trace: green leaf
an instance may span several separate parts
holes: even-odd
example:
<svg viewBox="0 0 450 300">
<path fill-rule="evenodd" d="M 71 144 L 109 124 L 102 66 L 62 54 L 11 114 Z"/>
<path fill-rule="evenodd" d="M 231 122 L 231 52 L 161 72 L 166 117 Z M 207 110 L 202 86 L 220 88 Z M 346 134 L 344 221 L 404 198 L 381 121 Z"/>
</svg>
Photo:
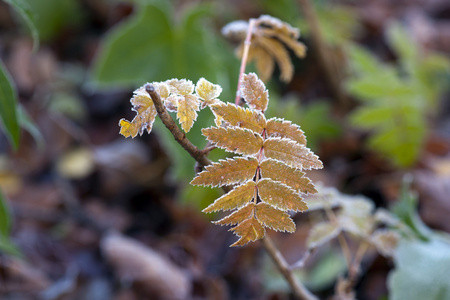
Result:
<svg viewBox="0 0 450 300">
<path fill-rule="evenodd" d="M 39 45 L 39 34 L 37 28 L 35 24 L 35 18 L 33 10 L 30 7 L 28 3 L 24 0 L 3 0 L 6 2 L 10 4 L 21 17 L 24 21 L 30 32 L 33 40 L 33 49 L 34 51 L 38 49 Z"/>
<path fill-rule="evenodd" d="M 412 300 L 441 300 L 450 299 L 450 281 L 448 276 L 450 268 L 450 243 L 443 240 L 434 239 L 429 242 L 415 241 L 403 241 L 399 246 L 394 256 L 395 270 L 391 272 L 388 281 L 388 285 L 390 293 L 389 299 L 394 300 L 401 300 L 405 299 Z"/>
<path fill-rule="evenodd" d="M 394 22 L 388 27 L 387 36 L 390 44 L 394 49 L 399 56 L 403 65 L 410 70 L 414 67 L 418 60 L 419 56 L 417 47 L 413 40 L 408 31 L 403 28 L 398 22 Z"/>
<path fill-rule="evenodd" d="M 15 89 L 12 84 L 12 81 L 8 72 L 2 62 L 0 60 L 0 124 L 2 124 L 6 134 L 15 149 L 17 149 L 19 144 L 20 135 L 20 131 L 17 114 L 17 94 Z"/>
<path fill-rule="evenodd" d="M 1 191 L 0 192 L 0 236 L 7 237 L 9 236 L 10 229 L 11 225 L 11 222 L 10 211 L 6 201 L 6 199 Z"/>
<path fill-rule="evenodd" d="M 25 129 L 33 138 L 35 141 L 39 150 L 43 150 L 45 146 L 45 142 L 44 138 L 42 134 L 36 125 L 30 117 L 23 107 L 23 106 L 19 105 L 18 110 L 18 120 L 21 128 Z"/>
</svg>

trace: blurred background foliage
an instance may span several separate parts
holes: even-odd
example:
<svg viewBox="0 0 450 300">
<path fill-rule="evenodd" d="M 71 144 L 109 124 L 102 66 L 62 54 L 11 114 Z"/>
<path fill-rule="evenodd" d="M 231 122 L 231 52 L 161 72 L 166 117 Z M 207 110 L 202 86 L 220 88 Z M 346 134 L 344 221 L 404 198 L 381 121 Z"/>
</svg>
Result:
<svg viewBox="0 0 450 300">
<path fill-rule="evenodd" d="M 331 69 L 347 102 L 340 102 L 327 82 L 314 39 L 314 28 L 304 15 L 302 1 L 192 1 L 136 0 L 122 1 L 60 0 L 5 0 L 0 3 L 0 118 L 0 186 L 0 253 L 21 257 L 38 265 L 34 270 L 30 264 L 22 272 L 40 271 L 38 287 L 57 300 L 55 289 L 65 286 L 57 278 L 62 278 L 76 287 L 80 276 L 100 278 L 111 293 L 120 289 L 102 273 L 107 264 L 98 258 L 98 250 L 106 251 L 100 243 L 102 235 L 79 220 L 78 210 L 94 216 L 106 227 L 115 229 L 170 254 L 172 259 L 195 277 L 196 290 L 211 295 L 209 275 L 214 274 L 219 295 L 229 294 L 231 299 L 277 295 L 290 293 L 267 258 L 252 260 L 256 248 L 227 249 L 231 236 L 225 229 L 212 229 L 206 224 L 209 217 L 198 213 L 222 192 L 218 189 L 193 187 L 188 184 L 194 174 L 194 160 L 174 142 L 170 134 L 158 120 L 151 135 L 128 141 L 119 136 L 118 119 L 134 117 L 129 101 L 133 90 L 145 83 L 173 78 L 187 78 L 195 83 L 201 76 L 223 87 L 222 101 L 234 102 L 239 66 L 232 44 L 221 36 L 220 28 L 229 22 L 269 14 L 300 28 L 302 41 L 308 46 L 307 59 L 301 60 L 291 55 L 295 69 L 293 81 L 287 84 L 278 81 L 279 70 L 267 84 L 271 96 L 267 116 L 284 118 L 300 125 L 308 139 L 308 145 L 325 162 L 325 171 L 311 173 L 311 178 L 352 194 L 363 194 L 378 208 L 384 208 L 403 225 L 402 237 L 392 259 L 380 259 L 376 251 L 368 251 L 362 263 L 362 277 L 356 289 L 360 299 L 431 299 L 447 299 L 449 289 L 444 270 L 449 268 L 448 182 L 450 177 L 449 90 L 450 83 L 449 40 L 439 22 L 448 24 L 448 4 L 422 1 L 400 5 L 387 1 L 310 1 L 317 16 L 325 53 L 333 65 Z M 338 245 L 330 238 L 298 275 L 311 288 L 325 297 L 332 294 L 333 285 L 347 269 Z M 280 247 L 291 262 L 301 258 L 312 223 L 323 218 L 323 211 L 295 216 L 298 229 L 290 238 L 280 234 Z M 188 137 L 198 148 L 207 145 L 199 130 L 213 124 L 213 116 L 203 110 Z M 261 272 L 260 285 L 265 289 L 254 288 L 252 267 Z M 209 157 L 215 161 L 228 155 L 223 151 L 214 150 Z M 82 271 L 76 275 L 66 272 L 73 261 Z M 403 182 L 403 175 L 407 172 L 413 176 L 414 185 Z M 91 293 L 75 289 L 81 298 L 90 299 Z M 347 233 L 352 249 L 360 240 Z M 0 261 L 1 274 L 8 273 L 8 267 Z M 7 275 L 5 282 L 18 280 L 13 275 Z M 255 71 L 254 65 L 249 65 L 246 70 Z M 85 271 L 88 264 L 96 270 Z M 67 201 L 67 189 L 73 196 Z"/>
</svg>

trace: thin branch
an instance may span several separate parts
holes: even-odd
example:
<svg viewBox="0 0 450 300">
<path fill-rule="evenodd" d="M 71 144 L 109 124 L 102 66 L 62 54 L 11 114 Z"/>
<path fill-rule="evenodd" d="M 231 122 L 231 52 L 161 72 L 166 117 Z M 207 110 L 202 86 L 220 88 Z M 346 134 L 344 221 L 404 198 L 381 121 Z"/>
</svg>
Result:
<svg viewBox="0 0 450 300">
<path fill-rule="evenodd" d="M 239 106 L 240 98 L 240 88 L 243 75 L 245 73 L 245 69 L 247 64 L 248 55 L 251 43 L 251 39 L 252 35 L 253 27 L 256 21 L 255 19 L 250 19 L 249 21 L 249 25 L 246 37 L 244 44 L 243 57 L 242 55 L 240 70 L 237 88 L 236 95 L 235 104 Z"/>
<path fill-rule="evenodd" d="M 204 166 L 211 164 L 211 162 L 204 154 L 201 150 L 191 143 L 186 137 L 185 133 L 179 129 L 179 128 L 167 111 L 164 106 L 162 100 L 160 96 L 156 91 L 154 87 L 150 84 L 146 84 L 145 87 L 146 92 L 149 94 L 154 104 L 159 117 L 172 134 L 175 140 L 201 165 Z"/>
<path fill-rule="evenodd" d="M 276 247 L 270 237 L 267 234 L 262 240 L 264 247 L 269 254 L 272 259 L 275 263 L 281 274 L 282 274 L 293 290 L 294 294 L 297 299 L 312 300 L 318 300 L 318 298 L 309 291 L 294 275 L 288 264 L 282 255 Z"/>
<path fill-rule="evenodd" d="M 306 262 L 309 258 L 311 254 L 315 251 L 316 248 L 311 248 L 313 249 L 308 249 L 305 253 L 298 261 L 291 265 L 289 266 L 290 270 L 294 270 L 303 268 Z"/>
<path fill-rule="evenodd" d="M 166 110 L 159 95 L 151 84 L 145 85 L 145 89 L 152 99 L 159 117 L 172 134 L 177 142 L 196 160 L 199 165 L 195 167 L 198 169 L 202 166 L 206 166 L 212 163 L 206 156 L 205 158 L 204 152 L 196 147 L 187 139 L 185 135 L 178 127 Z M 294 275 L 284 258 L 275 246 L 267 235 L 262 241 L 264 247 L 272 259 L 291 287 L 297 299 L 312 300 L 316 300 L 318 299 L 303 286 Z M 227 193 L 231 188 L 228 185 L 221 188 Z"/>
</svg>

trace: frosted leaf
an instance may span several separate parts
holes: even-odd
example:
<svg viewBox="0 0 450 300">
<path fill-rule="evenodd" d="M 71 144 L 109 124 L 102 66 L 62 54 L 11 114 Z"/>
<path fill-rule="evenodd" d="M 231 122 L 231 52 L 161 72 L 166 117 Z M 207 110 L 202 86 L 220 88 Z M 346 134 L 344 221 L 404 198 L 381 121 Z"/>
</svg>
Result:
<svg viewBox="0 0 450 300">
<path fill-rule="evenodd" d="M 252 108 L 263 112 L 267 109 L 268 101 L 269 101 L 268 92 L 263 82 L 259 79 L 255 73 L 250 73 L 248 74 L 244 74 L 241 84 L 241 88 L 240 91 L 241 95 L 245 100 L 248 106 Z"/>
<path fill-rule="evenodd" d="M 235 227 L 230 230 L 240 237 L 238 241 L 230 246 L 242 246 L 248 243 L 248 242 L 257 240 L 263 238 L 265 235 L 265 229 L 255 218 L 251 218 L 244 221 Z"/>
<path fill-rule="evenodd" d="M 268 204 L 264 203 L 259 203 L 256 207 L 255 216 L 258 221 L 264 226 L 272 229 L 278 231 L 294 232 L 296 227 L 294 222 L 286 212 L 277 209 Z"/>
<path fill-rule="evenodd" d="M 264 153 L 266 157 L 271 158 L 282 161 L 291 166 L 301 169 L 319 169 L 323 167 L 322 163 L 317 156 L 313 154 L 310 150 L 303 145 L 301 145 L 289 139 L 283 138 L 269 138 L 264 141 Z"/>
<path fill-rule="evenodd" d="M 232 190 L 226 194 L 215 200 L 215 202 L 210 205 L 202 211 L 208 213 L 216 211 L 225 210 L 223 211 L 239 208 L 245 205 L 253 199 L 255 192 L 255 182 L 250 181 L 242 185 L 237 186 Z"/>
<path fill-rule="evenodd" d="M 178 102 L 179 100 L 183 100 L 183 96 L 178 95 L 174 94 L 171 94 L 170 96 L 165 99 L 164 100 L 164 104 L 166 108 L 169 112 L 176 112 L 177 110 Z"/>
<path fill-rule="evenodd" d="M 377 229 L 372 235 L 370 240 L 376 248 L 379 253 L 386 257 L 392 257 L 394 254 L 399 242 L 400 236 L 397 232 L 387 229 Z"/>
<path fill-rule="evenodd" d="M 199 110 L 199 103 L 198 97 L 194 95 L 189 94 L 178 99 L 177 110 L 177 118 L 178 118 L 182 128 L 185 132 L 189 132 L 193 125 L 197 117 L 197 112 L 195 112 Z"/>
<path fill-rule="evenodd" d="M 293 140 L 298 143 L 306 146 L 306 138 L 303 131 L 301 130 L 299 126 L 289 121 L 285 121 L 284 119 L 272 118 L 267 121 L 266 128 L 266 133 L 268 137 L 275 137 L 288 138 Z"/>
<path fill-rule="evenodd" d="M 222 103 L 211 106 L 211 108 L 216 118 L 220 118 L 221 120 L 226 121 L 229 125 L 248 129 L 261 134 L 263 130 L 266 125 L 266 121 L 264 116 L 261 112 L 249 109 L 243 108 L 234 104 L 230 103 Z"/>
<path fill-rule="evenodd" d="M 213 127 L 202 129 L 203 135 L 210 141 L 215 143 L 219 147 L 227 151 L 245 155 L 253 155 L 257 153 L 261 148 L 263 144 L 263 140 L 261 136 L 248 129 L 243 129 L 235 127 L 220 128 Z"/>
<path fill-rule="evenodd" d="M 277 18 L 273 17 L 269 15 L 261 15 L 258 19 L 260 25 L 263 25 L 262 30 L 267 30 L 269 29 L 278 33 L 277 38 L 281 35 L 286 35 L 284 36 L 290 37 L 294 39 L 298 39 L 300 35 L 300 33 L 298 29 L 291 26 L 287 23 Z"/>
<path fill-rule="evenodd" d="M 261 35 L 255 42 L 255 44 L 264 49 L 274 58 L 280 68 L 281 73 L 280 75 L 280 79 L 285 82 L 289 82 L 292 78 L 294 71 L 294 69 L 288 52 L 282 43 L 275 39 L 265 37 Z"/>
<path fill-rule="evenodd" d="M 243 207 L 229 215 L 225 217 L 220 220 L 213 222 L 213 223 L 221 225 L 232 225 L 240 223 L 249 218 L 252 217 L 254 208 L 255 208 L 255 204 L 253 203 L 249 203 L 249 204 Z"/>
<path fill-rule="evenodd" d="M 308 248 L 309 249 L 313 249 L 321 246 L 338 236 L 341 231 L 340 227 L 330 222 L 321 222 L 314 225 L 311 229 L 306 243 Z"/>
<path fill-rule="evenodd" d="M 273 206 L 282 210 L 303 211 L 307 210 L 307 205 L 302 199 L 299 194 L 284 184 L 274 181 L 270 179 L 262 179 L 257 183 L 258 193 L 262 201 Z"/>
<path fill-rule="evenodd" d="M 304 177 L 305 173 L 298 170 L 298 169 L 291 167 L 280 161 L 275 160 L 271 159 L 267 159 L 262 161 L 260 165 L 261 174 L 263 178 L 268 178 L 285 184 L 298 192 L 305 193 L 309 193 L 313 194 L 318 192 L 317 191 L 314 185 L 308 177 Z"/>
<path fill-rule="evenodd" d="M 248 28 L 248 22 L 243 20 L 237 20 L 239 21 L 234 21 L 229 23 L 222 28 L 221 32 L 224 36 L 233 40 L 239 41 L 243 41 L 245 39 Z"/>
<path fill-rule="evenodd" d="M 222 88 L 218 85 L 213 84 L 205 79 L 204 78 L 200 78 L 196 85 L 195 89 L 197 96 L 203 100 L 205 104 L 211 105 L 209 104 L 213 104 L 218 100 L 215 98 L 218 98 L 222 91 Z"/>
<path fill-rule="evenodd" d="M 184 79 L 181 80 L 177 79 L 172 79 L 164 82 L 169 88 L 171 93 L 175 93 L 181 95 L 188 95 L 193 93 L 195 87 L 192 81 Z"/>
<path fill-rule="evenodd" d="M 190 183 L 194 185 L 202 185 L 219 186 L 237 184 L 250 180 L 254 177 L 258 163 L 256 159 L 252 158 L 247 158 L 237 157 L 233 159 L 221 160 L 218 162 L 205 167 L 205 171 L 198 174 Z"/>
<path fill-rule="evenodd" d="M 130 137 L 134 138 L 139 134 L 141 136 L 146 129 L 148 133 L 150 133 L 157 114 L 156 110 L 153 104 L 153 102 L 148 94 L 142 96 L 140 93 L 136 93 L 130 101 L 133 107 L 133 110 L 137 112 L 137 114 L 131 122 L 124 119 L 119 120 L 120 134 L 126 137 Z"/>
</svg>

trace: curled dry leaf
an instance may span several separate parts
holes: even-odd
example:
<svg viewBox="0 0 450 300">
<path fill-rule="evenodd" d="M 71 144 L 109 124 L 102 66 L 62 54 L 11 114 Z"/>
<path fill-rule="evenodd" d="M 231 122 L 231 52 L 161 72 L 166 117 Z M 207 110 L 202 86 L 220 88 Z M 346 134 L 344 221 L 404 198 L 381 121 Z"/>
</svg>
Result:
<svg viewBox="0 0 450 300">
<path fill-rule="evenodd" d="M 289 82 L 292 78 L 293 74 L 293 66 L 287 48 L 291 49 L 297 57 L 302 58 L 306 55 L 306 47 L 298 39 L 300 35 L 299 30 L 278 19 L 268 15 L 263 15 L 254 20 L 254 24 L 248 56 L 249 61 L 255 61 L 260 78 L 264 81 L 268 81 L 273 72 L 275 61 L 281 70 L 280 79 L 285 82 Z M 222 30 L 222 34 L 228 38 L 240 43 L 236 52 L 239 58 L 243 57 L 244 42 L 248 28 L 248 23 L 244 21 L 237 21 L 227 24 Z"/>
</svg>

